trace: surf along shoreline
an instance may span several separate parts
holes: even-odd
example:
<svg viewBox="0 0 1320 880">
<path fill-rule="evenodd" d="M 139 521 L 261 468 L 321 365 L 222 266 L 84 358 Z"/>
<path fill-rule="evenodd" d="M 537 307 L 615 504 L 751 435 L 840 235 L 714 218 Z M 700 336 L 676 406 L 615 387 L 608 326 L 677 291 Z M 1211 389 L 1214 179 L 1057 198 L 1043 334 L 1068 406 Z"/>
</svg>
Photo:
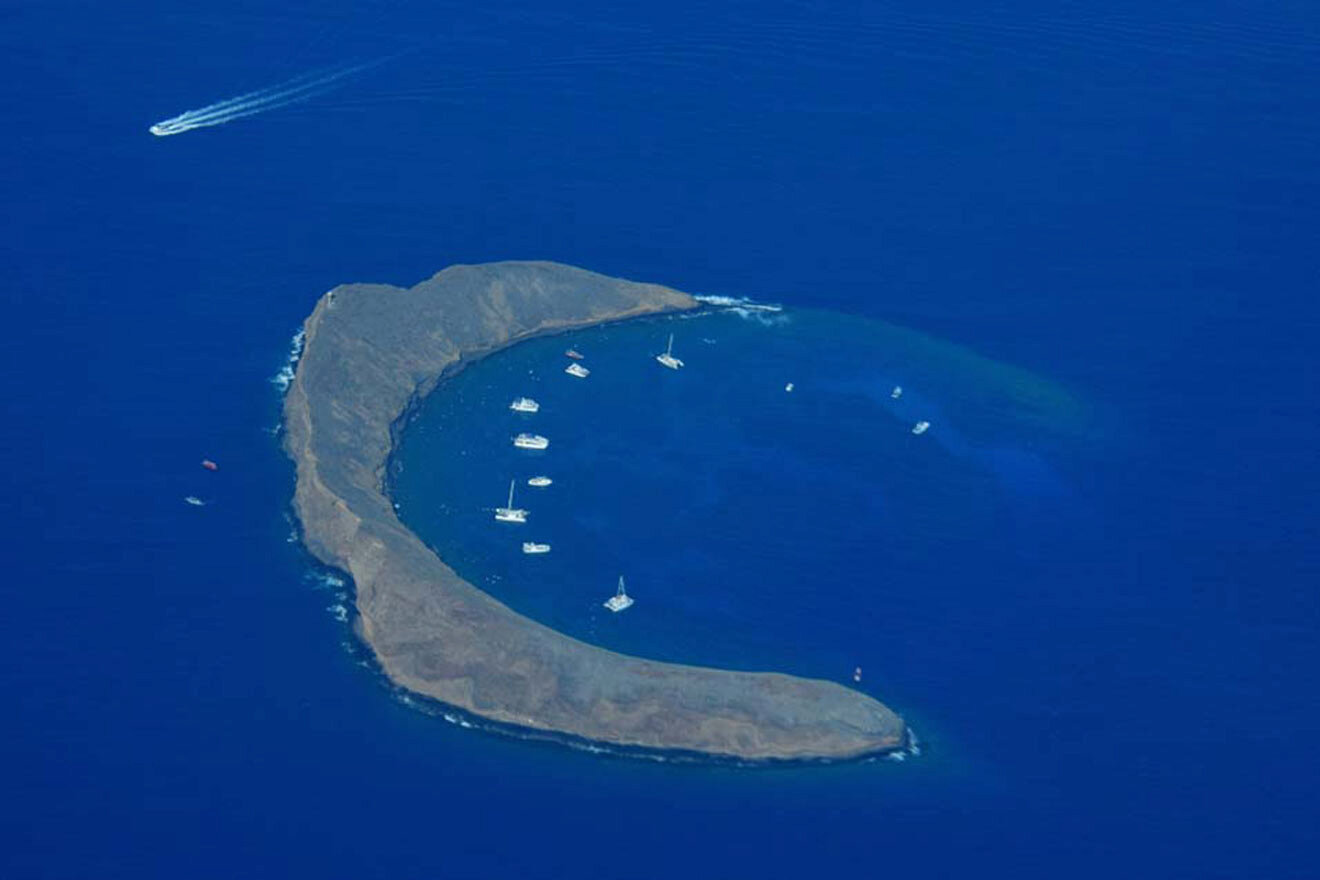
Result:
<svg viewBox="0 0 1320 880">
<path fill-rule="evenodd" d="M 700 301 L 667 287 L 624 281 L 550 262 L 510 262 L 449 268 L 411 288 L 360 284 L 339 286 L 323 296 L 304 325 L 304 347 L 284 402 L 284 444 L 298 471 L 293 506 L 304 545 L 318 561 L 347 573 L 354 583 L 357 632 L 390 682 L 404 690 L 492 723 L 494 727 L 617 747 L 752 761 L 852 759 L 905 749 L 910 738 L 904 721 L 878 701 L 839 684 L 772 673 L 741 672 L 643 660 L 589 645 L 526 618 L 462 579 L 398 519 L 389 496 L 389 465 L 399 439 L 423 399 L 469 364 L 525 339 L 631 318 L 699 308 Z"/>
</svg>

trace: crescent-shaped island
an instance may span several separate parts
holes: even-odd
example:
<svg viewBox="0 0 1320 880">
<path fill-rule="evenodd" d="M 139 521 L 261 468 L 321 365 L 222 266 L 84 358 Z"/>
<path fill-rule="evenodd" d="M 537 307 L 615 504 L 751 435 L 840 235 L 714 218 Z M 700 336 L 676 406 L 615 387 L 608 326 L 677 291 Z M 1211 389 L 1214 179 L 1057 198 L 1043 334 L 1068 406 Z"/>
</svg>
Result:
<svg viewBox="0 0 1320 880">
<path fill-rule="evenodd" d="M 559 633 L 510 609 L 456 574 L 400 521 L 386 490 L 386 466 L 407 414 L 443 379 L 477 359 L 529 337 L 701 305 L 687 294 L 658 285 L 624 281 L 552 262 L 505 262 L 448 268 L 409 289 L 377 284 L 345 284 L 325 294 L 305 322 L 303 350 L 284 402 L 285 448 L 296 464 L 295 506 L 304 542 L 316 559 L 350 573 L 356 590 L 357 629 L 390 680 L 405 689 L 502 724 L 619 746 L 755 760 L 841 759 L 900 750 L 908 744 L 904 721 L 882 703 L 839 684 L 775 673 L 733 671 L 650 661 L 605 650 Z"/>
</svg>

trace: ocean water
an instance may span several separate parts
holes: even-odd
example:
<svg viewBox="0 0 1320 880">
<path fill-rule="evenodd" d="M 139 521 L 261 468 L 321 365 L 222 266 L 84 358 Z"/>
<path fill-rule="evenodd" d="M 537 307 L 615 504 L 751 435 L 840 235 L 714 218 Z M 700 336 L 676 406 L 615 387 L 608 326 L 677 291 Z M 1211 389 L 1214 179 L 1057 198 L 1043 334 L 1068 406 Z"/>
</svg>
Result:
<svg viewBox="0 0 1320 880">
<path fill-rule="evenodd" d="M 674 3 L 657 6 L 405 3 L 171 6 L 137 0 L 111 8 L 64 2 L 9 6 L 0 29 L 4 296 L 5 646 L 0 873 L 7 877 L 308 875 L 417 877 L 954 876 L 1310 877 L 1314 871 L 1317 594 L 1317 276 L 1320 15 L 1307 4 L 967 4 Z M 388 688 L 350 633 L 351 584 L 307 559 L 288 520 L 293 471 L 279 449 L 279 376 L 299 324 L 320 294 L 341 281 L 415 282 L 447 264 L 538 257 L 694 291 L 784 305 L 768 324 L 727 312 L 601 328 L 572 337 L 599 369 L 577 386 L 557 371 L 565 339 L 538 340 L 477 364 L 425 405 L 405 439 L 394 480 L 403 518 L 505 602 L 596 643 L 668 658 L 843 678 L 861 664 L 865 688 L 909 717 L 928 748 L 918 760 L 756 770 L 617 758 L 450 724 Z M 151 123 L 314 71 L 389 59 L 304 102 L 174 137 L 151 137 Z M 483 514 L 534 461 L 558 481 L 526 502 L 552 554 L 524 560 Z M 550 448 L 540 461 L 513 455 L 508 396 L 543 397 Z M 622 572 L 639 604 L 616 618 L 597 607 Z M 687 368 L 671 374 L 648 360 L 672 331 Z"/>
</svg>

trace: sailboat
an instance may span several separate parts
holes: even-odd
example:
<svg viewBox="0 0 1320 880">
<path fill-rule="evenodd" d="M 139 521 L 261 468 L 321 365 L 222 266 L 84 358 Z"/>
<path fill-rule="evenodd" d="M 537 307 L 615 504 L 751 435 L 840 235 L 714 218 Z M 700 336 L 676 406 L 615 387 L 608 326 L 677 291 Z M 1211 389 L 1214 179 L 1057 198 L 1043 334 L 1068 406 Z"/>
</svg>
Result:
<svg viewBox="0 0 1320 880">
<path fill-rule="evenodd" d="M 603 603 L 605 607 L 611 611 L 616 613 L 626 609 L 632 606 L 634 600 L 626 594 L 624 579 L 621 575 L 619 578 L 617 591 L 615 595 Z"/>
<path fill-rule="evenodd" d="M 655 359 L 664 366 L 676 370 L 684 366 L 683 361 L 672 356 L 673 336 L 672 332 L 669 336 L 667 351 L 665 353 L 657 355 Z"/>
<path fill-rule="evenodd" d="M 517 509 L 512 507 L 513 502 L 514 488 L 516 480 L 511 480 L 508 499 L 506 506 L 495 509 L 494 516 L 497 521 L 506 522 L 522 523 L 526 521 L 528 511 L 524 509 Z"/>
</svg>

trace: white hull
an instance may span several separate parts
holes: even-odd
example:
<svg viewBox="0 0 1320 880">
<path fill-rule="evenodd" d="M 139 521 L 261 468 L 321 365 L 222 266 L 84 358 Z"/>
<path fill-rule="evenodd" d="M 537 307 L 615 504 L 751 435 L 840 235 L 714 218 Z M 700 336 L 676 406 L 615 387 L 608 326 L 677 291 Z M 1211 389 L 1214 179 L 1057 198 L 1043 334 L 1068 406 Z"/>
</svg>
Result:
<svg viewBox="0 0 1320 880">
<path fill-rule="evenodd" d="M 616 613 L 625 610 L 634 604 L 634 599 L 625 595 L 612 597 L 602 604 L 609 610 Z"/>
<path fill-rule="evenodd" d="M 609 610 L 616 613 L 625 610 L 633 605 L 634 600 L 626 594 L 623 577 L 620 577 L 618 587 L 616 594 L 602 604 Z"/>
<path fill-rule="evenodd" d="M 671 369 L 676 370 L 684 366 L 684 362 L 667 354 L 656 355 L 656 360 L 661 364 Z"/>
<path fill-rule="evenodd" d="M 495 511 L 495 519 L 502 522 L 525 523 L 528 511 L 523 509 L 497 508 Z"/>
<path fill-rule="evenodd" d="M 574 363 L 565 368 L 565 372 L 577 378 L 585 378 L 591 373 L 588 369 L 578 364 Z"/>
<path fill-rule="evenodd" d="M 915 435 L 920 435 L 925 433 L 930 427 L 930 422 L 926 421 L 919 421 L 912 429 L 912 433 Z"/>
<path fill-rule="evenodd" d="M 551 548 L 549 544 L 540 544 L 529 542 L 524 542 L 522 546 L 522 552 L 529 555 L 544 554 L 550 552 Z"/>
<path fill-rule="evenodd" d="M 509 408 L 513 411 L 528 413 L 535 413 L 539 411 L 539 403 L 529 398 L 518 398 L 511 403 Z"/>
<path fill-rule="evenodd" d="M 549 444 L 548 439 L 539 435 L 521 434 L 514 438 L 513 443 L 518 448 L 538 450 L 546 449 Z"/>
<path fill-rule="evenodd" d="M 552 485 L 552 478 L 542 476 L 538 476 L 528 479 L 528 485 L 534 487 L 546 487 Z"/>
</svg>

